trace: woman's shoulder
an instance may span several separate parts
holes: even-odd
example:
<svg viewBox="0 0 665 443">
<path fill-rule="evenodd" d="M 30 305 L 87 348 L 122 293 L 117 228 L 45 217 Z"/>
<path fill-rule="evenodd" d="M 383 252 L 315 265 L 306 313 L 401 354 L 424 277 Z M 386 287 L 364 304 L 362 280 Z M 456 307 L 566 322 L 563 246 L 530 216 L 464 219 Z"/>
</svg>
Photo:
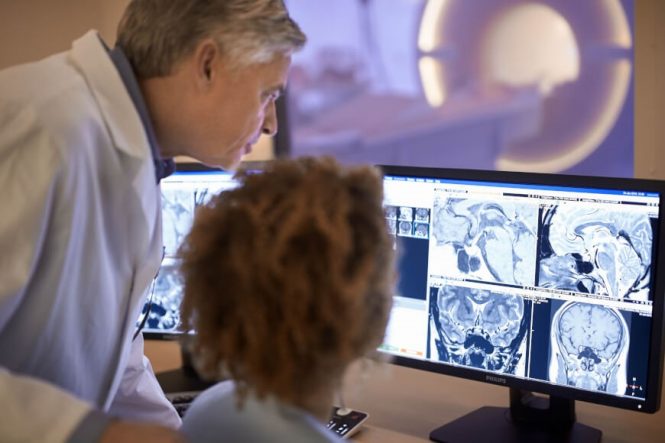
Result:
<svg viewBox="0 0 665 443">
<path fill-rule="evenodd" d="M 302 441 L 313 442 L 330 442 L 339 441 L 335 434 L 328 430 L 312 416 L 303 410 L 284 405 L 271 397 L 259 399 L 249 394 L 241 405 L 237 401 L 235 394 L 235 385 L 231 382 L 223 382 L 213 386 L 199 395 L 188 410 L 183 420 L 182 431 L 191 442 L 225 441 L 282 442 Z"/>
</svg>

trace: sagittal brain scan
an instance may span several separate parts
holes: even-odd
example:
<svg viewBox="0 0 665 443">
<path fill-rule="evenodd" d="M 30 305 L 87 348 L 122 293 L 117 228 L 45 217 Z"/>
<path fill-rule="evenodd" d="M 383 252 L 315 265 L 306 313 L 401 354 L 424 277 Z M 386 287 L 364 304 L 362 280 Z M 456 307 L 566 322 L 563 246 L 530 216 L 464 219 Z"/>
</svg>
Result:
<svg viewBox="0 0 665 443">
<path fill-rule="evenodd" d="M 578 205 L 553 205 L 543 212 L 543 231 L 541 251 L 539 286 L 607 296 L 618 299 L 648 300 L 651 265 L 651 246 L 653 239 L 652 229 L 648 215 L 644 213 L 607 211 L 598 208 Z"/>
<path fill-rule="evenodd" d="M 439 198 L 434 201 L 432 224 L 432 236 L 436 241 L 432 247 L 440 273 L 445 276 L 460 278 L 472 278 L 483 281 L 513 284 L 533 285 L 535 273 L 538 219 L 538 207 L 532 204 L 521 204 L 513 202 L 498 202 L 472 199 L 452 198 Z"/>
<path fill-rule="evenodd" d="M 433 351 L 439 361 L 489 370 L 495 372 L 524 375 L 524 359 L 526 344 L 526 334 L 530 317 L 530 312 L 523 298 L 517 295 L 461 286 L 447 285 L 442 287 L 432 289 L 431 308 L 430 316 L 433 327 L 434 343 Z"/>
<path fill-rule="evenodd" d="M 626 372 L 629 343 L 629 331 L 625 320 L 618 310 L 599 305 L 569 301 L 556 312 L 552 324 L 549 375 L 550 381 L 582 388 L 621 395 L 625 392 L 627 383 Z"/>
</svg>

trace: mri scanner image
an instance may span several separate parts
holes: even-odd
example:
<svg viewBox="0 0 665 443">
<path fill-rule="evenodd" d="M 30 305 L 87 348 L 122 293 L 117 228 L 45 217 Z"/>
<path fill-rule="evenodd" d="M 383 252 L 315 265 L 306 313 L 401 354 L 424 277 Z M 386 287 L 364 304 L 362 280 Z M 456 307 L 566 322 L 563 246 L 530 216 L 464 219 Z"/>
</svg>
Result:
<svg viewBox="0 0 665 443">
<path fill-rule="evenodd" d="M 549 357 L 549 380 L 561 384 L 620 395 L 625 393 L 628 382 L 626 374 L 629 343 L 629 330 L 624 318 L 618 310 L 603 306 L 573 301 L 567 301 L 556 311 L 552 323 Z"/>
<path fill-rule="evenodd" d="M 175 256 L 178 247 L 190 229 L 193 220 L 196 203 L 194 192 L 192 190 L 178 189 L 164 189 L 162 192 L 162 218 L 163 240 L 165 252 L 165 256 Z"/>
<path fill-rule="evenodd" d="M 633 173 L 634 103 L 633 73 L 634 51 L 634 0 L 571 1 L 551 0 L 390 0 L 390 8 L 376 0 L 335 0 L 324 7 L 310 0 L 286 0 L 291 14 L 308 36 L 308 45 L 293 57 L 287 104 L 293 155 L 333 155 L 345 162 L 460 168 L 514 170 L 631 177 Z"/>
<path fill-rule="evenodd" d="M 430 208 L 419 208 L 407 206 L 386 206 L 385 211 L 389 232 L 394 233 L 401 237 L 414 237 L 422 239 L 428 239 L 430 227 L 429 225 L 430 217 Z"/>
<path fill-rule="evenodd" d="M 212 196 L 235 185 L 232 179 L 233 173 L 222 171 L 203 172 L 199 171 L 192 172 L 180 171 L 162 180 L 161 185 L 161 200 L 164 255 L 160 269 L 150 288 L 149 298 L 138 324 L 145 318 L 144 331 L 151 333 L 176 333 L 179 325 L 179 308 L 182 297 L 182 284 L 178 269 L 179 261 L 177 257 L 178 248 L 190 230 L 197 207 L 209 201 Z"/>
<path fill-rule="evenodd" d="M 525 300 L 520 296 L 509 293 L 456 285 L 447 285 L 430 289 L 430 312 L 431 332 L 434 344 L 429 351 L 434 359 L 439 361 L 502 373 L 524 376 L 526 369 L 525 360 L 527 344 L 527 331 L 529 327 L 531 313 L 530 302 Z"/>
<path fill-rule="evenodd" d="M 625 211 L 619 212 L 604 210 L 594 205 L 568 205 L 563 204 L 549 206 L 543 213 L 538 286 L 606 296 L 611 298 L 644 301 L 648 300 L 650 278 L 653 232 L 650 219 L 646 213 Z"/>
<path fill-rule="evenodd" d="M 144 309 L 148 315 L 145 326 L 146 331 L 175 332 L 179 324 L 179 309 L 182 298 L 182 288 L 178 270 L 178 261 L 175 257 L 179 246 L 191 228 L 197 203 L 203 200 L 208 192 L 192 188 L 184 188 L 172 187 L 168 185 L 162 187 L 162 222 L 164 253 L 164 257 L 157 276 L 153 282 L 149 299 L 150 310 Z"/>
<path fill-rule="evenodd" d="M 538 205 L 530 203 L 519 203 L 511 201 L 498 201 L 469 198 L 448 198 L 443 195 L 434 200 L 432 215 L 431 262 L 436 263 L 437 271 L 442 276 L 457 278 L 465 278 L 488 282 L 497 282 L 518 285 L 535 285 L 536 254 L 538 221 Z"/>
<path fill-rule="evenodd" d="M 645 397 L 648 341 L 630 339 L 649 336 L 653 306 L 651 260 L 660 200 L 657 194 L 585 188 L 441 179 L 417 180 L 407 175 L 384 178 L 387 219 L 395 222 L 399 280 L 385 340 L 380 349 L 389 353 L 473 370 L 509 375 L 618 396 Z M 417 235 L 400 237 L 400 223 L 416 225 L 429 218 L 429 239 L 420 239 Z"/>
<path fill-rule="evenodd" d="M 179 313 L 180 303 L 182 299 L 182 284 L 180 276 L 177 269 L 177 261 L 167 258 L 163 262 L 158 274 L 151 289 L 153 292 L 151 300 L 151 305 L 146 322 L 146 328 L 150 330 L 169 331 L 173 331 L 179 326 Z"/>
</svg>

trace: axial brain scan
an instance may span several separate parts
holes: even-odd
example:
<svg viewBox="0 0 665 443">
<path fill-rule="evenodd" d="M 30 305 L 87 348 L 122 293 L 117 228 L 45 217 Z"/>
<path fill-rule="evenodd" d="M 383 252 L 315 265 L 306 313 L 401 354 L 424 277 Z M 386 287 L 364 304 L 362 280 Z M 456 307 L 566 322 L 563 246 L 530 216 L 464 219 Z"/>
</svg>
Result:
<svg viewBox="0 0 665 443">
<path fill-rule="evenodd" d="M 553 317 L 549 371 L 550 381 L 586 389 L 606 392 L 621 395 L 625 393 L 626 385 L 626 364 L 629 342 L 628 326 L 618 311 L 604 306 L 571 301 L 564 304 Z"/>
<path fill-rule="evenodd" d="M 651 245 L 653 237 L 652 229 L 647 214 L 605 211 L 591 207 L 556 205 L 545 211 L 543 217 L 543 256 L 540 262 L 539 286 L 603 295 L 618 299 L 647 300 L 651 267 Z"/>
<path fill-rule="evenodd" d="M 522 358 L 524 354 L 526 328 L 529 322 L 529 312 L 522 297 L 479 289 L 457 286 L 447 285 L 438 289 L 432 308 L 431 316 L 436 335 L 435 346 L 440 361 L 485 369 L 498 372 L 514 374 L 522 373 L 524 369 Z"/>
</svg>

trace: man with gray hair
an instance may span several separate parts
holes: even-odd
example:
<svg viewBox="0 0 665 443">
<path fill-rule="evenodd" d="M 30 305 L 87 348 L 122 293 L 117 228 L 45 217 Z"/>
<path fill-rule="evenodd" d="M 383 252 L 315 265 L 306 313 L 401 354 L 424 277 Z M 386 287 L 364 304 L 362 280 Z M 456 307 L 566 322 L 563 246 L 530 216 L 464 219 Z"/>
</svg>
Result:
<svg viewBox="0 0 665 443">
<path fill-rule="evenodd" d="M 71 50 L 40 61 L 0 71 L 0 206 L 4 209 L 0 224 L 0 394 L 5 404 L 0 419 L 0 435 L 4 441 L 178 441 L 179 417 L 163 394 L 143 353 L 143 336 L 135 334 L 135 322 L 144 303 L 146 292 L 160 265 L 162 250 L 159 180 L 174 171 L 173 156 L 186 155 L 212 166 L 233 169 L 262 134 L 274 135 L 278 129 L 274 103 L 285 86 L 291 55 L 305 44 L 305 37 L 280 0 L 131 0 L 120 23 L 116 48 L 108 49 L 94 30 L 74 42 Z"/>
</svg>

